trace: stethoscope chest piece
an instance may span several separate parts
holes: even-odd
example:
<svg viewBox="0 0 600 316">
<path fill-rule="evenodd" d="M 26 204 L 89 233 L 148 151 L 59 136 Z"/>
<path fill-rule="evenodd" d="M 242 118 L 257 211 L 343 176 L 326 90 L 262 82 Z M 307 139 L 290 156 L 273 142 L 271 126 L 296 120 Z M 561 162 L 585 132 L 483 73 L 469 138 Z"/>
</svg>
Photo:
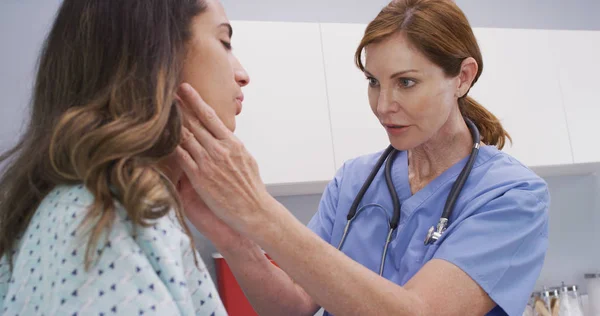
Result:
<svg viewBox="0 0 600 316">
<path fill-rule="evenodd" d="M 441 218 L 439 222 L 438 221 L 437 229 L 433 226 L 430 228 L 426 236 L 424 243 L 425 245 L 429 245 L 434 243 L 441 238 L 442 235 L 446 229 L 448 223 L 448 219 L 444 218 Z"/>
<path fill-rule="evenodd" d="M 434 242 L 438 239 L 439 239 L 440 236 L 436 236 L 435 240 L 434 239 L 433 235 L 435 232 L 433 225 L 430 229 L 429 229 L 424 242 L 425 245 L 428 245 Z"/>
</svg>

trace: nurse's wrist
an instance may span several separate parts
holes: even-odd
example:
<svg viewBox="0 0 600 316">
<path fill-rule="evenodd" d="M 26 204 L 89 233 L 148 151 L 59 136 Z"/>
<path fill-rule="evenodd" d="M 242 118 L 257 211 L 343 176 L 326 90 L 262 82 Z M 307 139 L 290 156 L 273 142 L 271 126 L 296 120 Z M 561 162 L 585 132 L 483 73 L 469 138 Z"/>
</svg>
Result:
<svg viewBox="0 0 600 316">
<path fill-rule="evenodd" d="M 257 244 L 247 238 L 240 236 L 240 238 L 235 240 L 230 241 L 226 244 L 219 245 L 215 244 L 215 247 L 224 258 L 234 258 L 242 256 L 246 257 L 253 252 L 260 251 L 260 249 Z"/>
<path fill-rule="evenodd" d="M 263 192 L 255 194 L 254 203 L 249 203 L 248 208 L 243 211 L 241 216 L 234 220 L 233 226 L 243 235 L 251 240 L 256 240 L 256 235 L 267 228 L 271 219 L 278 208 L 278 201 L 273 198 L 266 190 Z"/>
<path fill-rule="evenodd" d="M 287 230 L 293 227 L 294 216 L 280 203 L 273 197 L 269 196 L 259 213 L 261 214 L 260 219 L 251 226 L 251 230 L 245 235 L 250 239 L 256 242 L 261 248 L 267 248 L 279 243 Z"/>
</svg>

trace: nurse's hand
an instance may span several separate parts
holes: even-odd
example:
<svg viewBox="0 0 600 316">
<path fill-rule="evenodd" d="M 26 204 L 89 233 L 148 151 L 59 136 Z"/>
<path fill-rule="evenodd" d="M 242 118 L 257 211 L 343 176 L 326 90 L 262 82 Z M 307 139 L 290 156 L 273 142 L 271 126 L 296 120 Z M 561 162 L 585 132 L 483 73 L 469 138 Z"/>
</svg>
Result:
<svg viewBox="0 0 600 316">
<path fill-rule="evenodd" d="M 193 187 L 187 175 L 183 174 L 177 186 L 178 193 L 183 205 L 184 212 L 189 221 L 207 238 L 214 244 L 216 248 L 221 254 L 225 255 L 229 253 L 233 253 L 240 249 L 246 249 L 254 243 L 239 234 L 214 214 L 203 201 Z"/>
<path fill-rule="evenodd" d="M 272 205 L 277 202 L 268 193 L 265 186 L 260 177 L 257 163 L 245 148 L 241 141 L 225 126 L 210 106 L 206 104 L 195 90 L 189 84 L 183 84 L 177 93 L 183 104 L 183 109 L 186 113 L 184 120 L 183 140 L 177 150 L 177 158 L 195 191 L 211 210 L 222 220 L 234 229 L 242 233 L 249 232 L 258 228 L 265 222 L 268 211 L 273 209 Z"/>
</svg>

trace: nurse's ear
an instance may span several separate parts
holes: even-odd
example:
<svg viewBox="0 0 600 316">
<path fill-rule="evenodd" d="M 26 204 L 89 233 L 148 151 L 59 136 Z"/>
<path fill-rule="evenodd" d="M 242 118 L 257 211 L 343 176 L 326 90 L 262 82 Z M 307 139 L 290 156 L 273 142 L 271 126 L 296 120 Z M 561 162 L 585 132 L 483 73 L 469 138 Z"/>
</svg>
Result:
<svg viewBox="0 0 600 316">
<path fill-rule="evenodd" d="M 456 93 L 456 97 L 459 98 L 463 97 L 470 89 L 474 80 L 477 75 L 478 71 L 478 65 L 475 59 L 471 57 L 468 57 L 463 60 L 461 64 L 461 68 L 458 77 L 459 81 Z"/>
</svg>

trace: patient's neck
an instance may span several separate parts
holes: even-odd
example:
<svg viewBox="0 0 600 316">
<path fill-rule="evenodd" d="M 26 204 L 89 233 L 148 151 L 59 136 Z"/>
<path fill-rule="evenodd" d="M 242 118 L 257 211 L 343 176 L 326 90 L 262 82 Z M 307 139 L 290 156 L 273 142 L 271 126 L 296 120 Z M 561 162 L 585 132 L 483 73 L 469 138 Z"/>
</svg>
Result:
<svg viewBox="0 0 600 316">
<path fill-rule="evenodd" d="M 158 168 L 162 171 L 173 184 L 173 185 L 177 186 L 177 185 L 183 174 L 183 170 L 179 165 L 176 160 L 175 154 L 173 154 L 163 160 L 158 164 Z"/>
</svg>

